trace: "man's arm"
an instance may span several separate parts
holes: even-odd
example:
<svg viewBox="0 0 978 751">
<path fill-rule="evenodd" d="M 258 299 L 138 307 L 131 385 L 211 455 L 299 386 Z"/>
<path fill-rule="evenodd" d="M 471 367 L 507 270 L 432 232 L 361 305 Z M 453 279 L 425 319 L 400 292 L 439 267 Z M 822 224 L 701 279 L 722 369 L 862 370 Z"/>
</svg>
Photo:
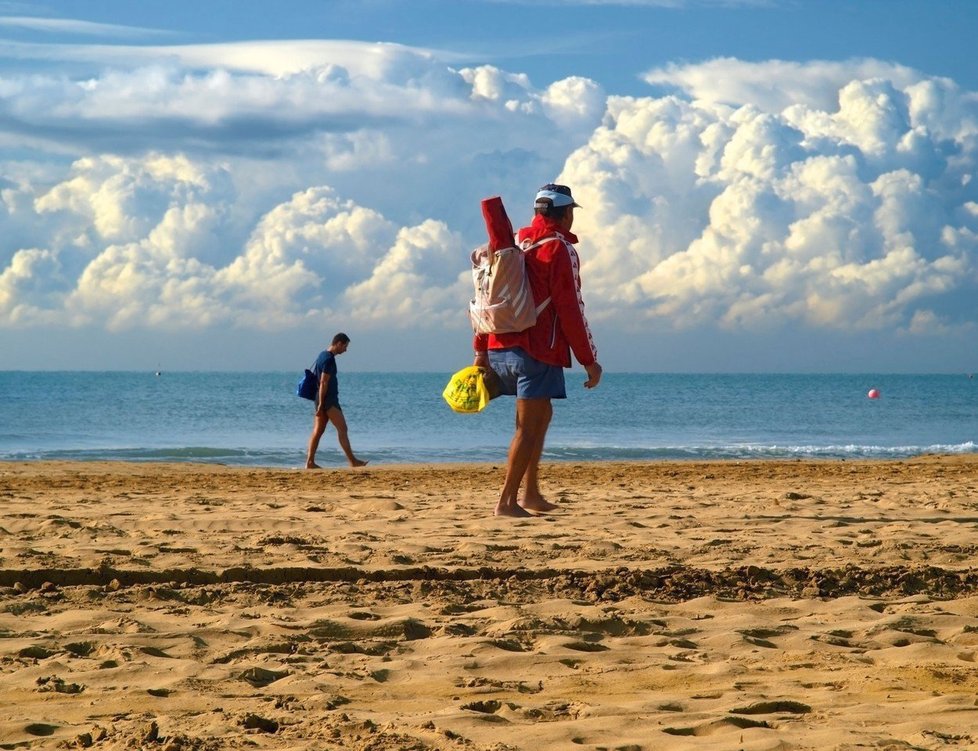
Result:
<svg viewBox="0 0 978 751">
<path fill-rule="evenodd" d="M 477 367 L 485 368 L 489 368 L 488 353 L 488 335 L 484 334 L 476 333 L 473 338 L 473 347 L 475 354 L 473 365 Z"/>
<path fill-rule="evenodd" d="M 600 381 L 603 370 L 598 362 L 594 361 L 591 365 L 585 366 L 585 368 L 588 378 L 583 385 L 588 389 L 596 387 Z"/>
<path fill-rule="evenodd" d="M 563 333 L 570 346 L 575 358 L 586 369 L 597 361 L 597 354 L 592 335 L 584 313 L 584 305 L 580 290 L 579 276 L 576 267 L 577 253 L 568 248 L 563 241 L 558 240 L 559 246 L 554 252 L 550 264 L 550 279 L 551 299 Z M 588 371 L 589 376 L 592 380 L 595 375 Z"/>
<path fill-rule="evenodd" d="M 328 388 L 329 381 L 331 376 L 328 372 L 323 372 L 320 377 L 318 398 L 317 403 L 318 406 L 317 413 L 324 411 L 325 399 Z"/>
</svg>

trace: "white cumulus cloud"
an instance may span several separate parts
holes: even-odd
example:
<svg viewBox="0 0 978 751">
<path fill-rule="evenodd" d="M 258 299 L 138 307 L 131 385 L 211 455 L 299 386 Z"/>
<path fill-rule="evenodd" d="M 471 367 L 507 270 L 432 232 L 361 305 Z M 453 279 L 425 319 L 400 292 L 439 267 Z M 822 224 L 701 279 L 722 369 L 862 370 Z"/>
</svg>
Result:
<svg viewBox="0 0 978 751">
<path fill-rule="evenodd" d="M 950 81 L 879 61 L 789 63 L 722 60 L 650 71 L 648 97 L 612 97 L 591 79 L 572 77 L 537 88 L 528 75 L 487 65 L 457 68 L 436 53 L 388 45 L 286 43 L 142 48 L 133 66 L 111 65 L 121 51 L 90 47 L 45 48 L 45 55 L 110 63 L 83 75 L 14 73 L 0 81 L 0 138 L 26 156 L 5 162 L 0 185 L 0 328 L 33 324 L 176 329 L 228 327 L 274 331 L 339 313 L 365 327 L 465 329 L 467 252 L 483 238 L 479 198 L 502 194 L 515 224 L 527 220 L 535 187 L 556 178 L 574 187 L 586 303 L 594 320 L 624 331 L 719 327 L 726 332 L 796 326 L 835 331 L 888 329 L 914 336 L 955 332 L 973 325 L 978 266 L 978 99 Z M 38 56 L 35 47 L 6 53 Z"/>
<path fill-rule="evenodd" d="M 732 329 L 768 328 L 792 322 L 837 330 L 897 328 L 909 332 L 974 325 L 974 312 L 963 303 L 978 291 L 978 248 L 975 244 L 974 187 L 969 180 L 978 160 L 974 142 L 974 99 L 948 82 L 877 63 L 789 65 L 714 61 L 707 64 L 656 72 L 649 80 L 680 90 L 662 97 L 611 99 L 605 119 L 587 144 L 569 157 L 561 178 L 580 188 L 579 228 L 590 249 L 584 255 L 584 278 L 602 307 L 615 298 L 632 310 L 632 322 L 679 328 L 713 324 Z M 867 72 L 888 77 L 845 78 Z"/>
</svg>

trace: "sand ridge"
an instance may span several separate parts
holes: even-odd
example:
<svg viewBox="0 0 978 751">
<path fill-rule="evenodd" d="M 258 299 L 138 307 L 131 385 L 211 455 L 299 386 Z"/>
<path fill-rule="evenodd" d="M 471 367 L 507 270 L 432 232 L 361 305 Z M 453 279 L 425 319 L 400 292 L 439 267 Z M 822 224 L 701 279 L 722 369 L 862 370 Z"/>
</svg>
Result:
<svg viewBox="0 0 978 751">
<path fill-rule="evenodd" d="M 978 517 L 978 456 L 881 462 L 797 461 L 547 464 L 543 471 L 544 489 L 561 510 L 540 519 L 495 519 L 490 514 L 502 468 L 487 465 L 432 465 L 310 472 L 189 465 L 36 462 L 0 465 L 0 747 L 412 749 L 543 749 L 832 748 L 964 748 L 977 746 L 978 574 L 972 566 Z"/>
</svg>

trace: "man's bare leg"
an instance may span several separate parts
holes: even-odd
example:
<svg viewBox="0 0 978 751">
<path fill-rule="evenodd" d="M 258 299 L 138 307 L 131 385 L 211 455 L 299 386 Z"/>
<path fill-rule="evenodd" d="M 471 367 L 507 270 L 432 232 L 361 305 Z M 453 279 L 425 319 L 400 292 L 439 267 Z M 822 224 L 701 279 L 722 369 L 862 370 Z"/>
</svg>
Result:
<svg viewBox="0 0 978 751">
<path fill-rule="evenodd" d="M 517 496 L 521 483 L 535 457 L 535 461 L 539 462 L 539 454 L 535 453 L 538 445 L 542 447 L 552 414 L 552 407 L 549 399 L 518 399 L 516 401 L 516 423 L 514 435 L 509 448 L 506 477 L 494 514 L 500 516 L 528 517 L 532 515 L 517 503 Z"/>
<path fill-rule="evenodd" d="M 307 450 L 306 469 L 321 469 L 315 462 L 315 458 L 320 440 L 324 432 L 329 421 L 329 417 L 328 413 L 319 413 L 317 412 L 314 417 L 314 423 L 313 430 L 310 437 Z"/>
<path fill-rule="evenodd" d="M 360 467 L 365 466 L 368 462 L 357 458 L 353 452 L 349 441 L 347 424 L 341 409 L 334 406 L 329 409 L 327 413 L 337 432 L 338 442 L 346 457 L 351 467 Z"/>
<path fill-rule="evenodd" d="M 525 490 L 523 500 L 519 502 L 520 506 L 528 511 L 545 512 L 559 508 L 554 504 L 547 502 L 540 491 L 539 482 L 539 464 L 541 460 L 547 431 L 552 417 L 552 403 L 547 399 L 548 410 L 546 416 L 546 421 L 532 449 L 532 454 L 525 473 Z"/>
</svg>

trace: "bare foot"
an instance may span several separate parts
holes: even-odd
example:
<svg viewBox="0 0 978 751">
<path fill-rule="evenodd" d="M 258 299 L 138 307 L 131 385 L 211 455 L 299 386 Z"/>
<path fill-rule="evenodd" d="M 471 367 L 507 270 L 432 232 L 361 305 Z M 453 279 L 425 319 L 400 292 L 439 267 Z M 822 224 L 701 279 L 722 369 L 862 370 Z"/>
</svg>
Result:
<svg viewBox="0 0 978 751">
<path fill-rule="evenodd" d="M 534 516 L 517 504 L 506 504 L 498 503 L 494 511 L 494 516 L 521 517 L 531 517 Z"/>
<path fill-rule="evenodd" d="M 350 467 L 360 467 L 368 465 L 368 461 L 357 459 L 353 459 L 350 463 Z"/>
<path fill-rule="evenodd" d="M 552 503 L 541 497 L 540 498 L 530 499 L 525 499 L 519 503 L 520 507 L 528 511 L 540 513 L 544 513 L 558 509 L 558 505 Z"/>
<path fill-rule="evenodd" d="M 317 464 L 313 462 L 307 462 L 305 469 L 321 469 L 321 467 Z"/>
</svg>

